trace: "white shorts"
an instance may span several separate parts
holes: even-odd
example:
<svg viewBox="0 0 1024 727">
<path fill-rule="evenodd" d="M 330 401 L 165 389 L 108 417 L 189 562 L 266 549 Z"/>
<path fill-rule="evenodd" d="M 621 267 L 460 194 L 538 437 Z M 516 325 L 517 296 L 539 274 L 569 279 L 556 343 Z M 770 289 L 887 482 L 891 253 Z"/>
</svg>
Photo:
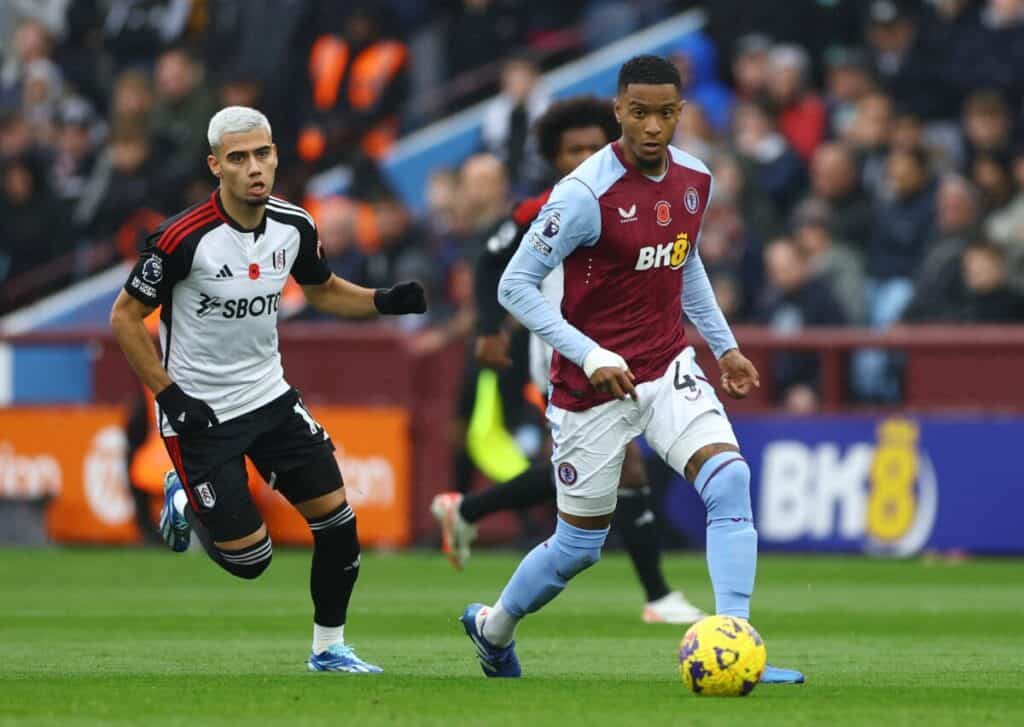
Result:
<svg viewBox="0 0 1024 727">
<path fill-rule="evenodd" d="M 636 387 L 639 400 L 615 400 L 581 412 L 572 412 L 549 405 L 548 416 L 553 438 L 553 461 L 559 511 L 578 516 L 599 516 L 614 512 L 626 444 L 642 434 L 653 450 L 680 475 L 692 456 L 701 448 L 710 444 L 724 443 L 738 446 L 735 435 L 713 387 L 695 361 L 693 347 L 687 347 L 670 365 L 660 379 L 643 383 Z"/>
</svg>

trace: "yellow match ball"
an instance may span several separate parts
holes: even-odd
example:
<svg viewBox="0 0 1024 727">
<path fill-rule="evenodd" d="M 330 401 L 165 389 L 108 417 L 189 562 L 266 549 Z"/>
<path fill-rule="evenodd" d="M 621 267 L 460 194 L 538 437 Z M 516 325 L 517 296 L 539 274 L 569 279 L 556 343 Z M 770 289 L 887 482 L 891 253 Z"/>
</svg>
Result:
<svg viewBox="0 0 1024 727">
<path fill-rule="evenodd" d="M 691 626 L 681 640 L 679 654 L 679 668 L 682 681 L 691 690 L 699 695 L 720 696 L 744 696 L 750 693 L 758 683 L 766 666 L 767 652 L 763 639 L 747 620 L 737 617 L 716 615 L 705 618 Z"/>
</svg>

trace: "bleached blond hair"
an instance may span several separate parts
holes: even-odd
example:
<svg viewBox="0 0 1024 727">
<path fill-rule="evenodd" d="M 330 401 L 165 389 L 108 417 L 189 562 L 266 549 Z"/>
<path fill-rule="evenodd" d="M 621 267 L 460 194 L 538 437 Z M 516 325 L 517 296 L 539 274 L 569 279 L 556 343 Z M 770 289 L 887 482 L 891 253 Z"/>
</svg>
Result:
<svg viewBox="0 0 1024 727">
<path fill-rule="evenodd" d="M 230 106 L 222 109 L 213 116 L 209 123 L 207 136 L 210 147 L 215 153 L 220 146 L 225 134 L 240 133 L 251 131 L 258 128 L 263 128 L 272 136 L 271 126 L 266 116 L 258 110 L 249 107 L 239 106 Z"/>
</svg>

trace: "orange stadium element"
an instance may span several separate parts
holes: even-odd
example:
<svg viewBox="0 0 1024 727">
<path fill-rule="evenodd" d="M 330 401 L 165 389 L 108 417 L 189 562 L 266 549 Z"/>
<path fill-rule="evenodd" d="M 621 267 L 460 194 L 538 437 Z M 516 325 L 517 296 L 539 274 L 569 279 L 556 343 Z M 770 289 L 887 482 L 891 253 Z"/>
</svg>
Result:
<svg viewBox="0 0 1024 727">
<path fill-rule="evenodd" d="M 328 112 L 342 101 L 349 107 L 358 111 L 366 111 L 377 103 L 391 81 L 407 62 L 409 53 L 402 43 L 391 40 L 379 40 L 360 50 L 352 58 L 349 43 L 333 35 L 323 35 L 316 40 L 311 50 L 308 68 L 312 87 L 314 107 L 321 112 Z M 363 150 L 370 158 L 379 159 L 389 150 L 398 135 L 399 123 L 397 116 L 392 115 L 385 118 L 364 133 L 359 141 Z M 322 131 L 313 128 L 303 131 L 299 138 L 298 151 L 304 161 L 311 162 L 320 158 L 326 151 L 327 144 Z M 342 98 L 343 89 L 347 84 L 347 94 Z"/>
<path fill-rule="evenodd" d="M 113 406 L 86 406 L 78 407 L 19 407 L 0 409 L 0 499 L 49 499 L 45 520 L 50 538 L 58 542 L 133 543 L 139 540 L 128 482 L 127 445 L 124 429 L 124 410 Z M 327 407 L 311 407 L 311 412 L 333 436 L 349 499 L 358 516 L 361 542 L 393 548 L 409 543 L 411 536 L 410 452 L 407 411 L 397 408 Z M 248 462 L 251 493 L 275 541 L 284 544 L 312 543 L 307 524 L 281 495 L 267 486 Z M 136 456 L 130 468 L 137 484 L 156 496 L 161 495 L 163 474 L 172 465 L 155 430 Z"/>
</svg>

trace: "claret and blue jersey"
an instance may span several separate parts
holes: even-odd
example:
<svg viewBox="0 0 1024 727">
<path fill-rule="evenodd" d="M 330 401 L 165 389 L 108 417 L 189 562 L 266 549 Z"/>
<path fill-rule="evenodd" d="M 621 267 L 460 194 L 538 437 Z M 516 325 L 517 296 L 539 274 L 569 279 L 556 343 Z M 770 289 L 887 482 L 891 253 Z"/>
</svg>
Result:
<svg viewBox="0 0 1024 727">
<path fill-rule="evenodd" d="M 712 174 L 699 159 L 670 146 L 668 170 L 659 178 L 648 177 L 626 161 L 618 141 L 603 148 L 560 182 L 526 234 L 503 282 L 503 301 L 520 320 L 523 312 L 514 290 L 518 271 L 540 265 L 547 270 L 564 265 L 564 291 L 560 314 L 575 332 L 551 322 L 537 328 L 524 321 L 556 348 L 551 370 L 552 404 L 576 412 L 610 400 L 611 396 L 594 390 L 580 366 L 582 359 L 595 344 L 622 355 L 639 383 L 656 379 L 687 344 L 682 320 L 680 302 L 700 319 L 694 321 L 718 354 L 735 344 L 712 294 L 696 250 L 701 224 L 712 194 Z M 688 287 L 696 288 L 684 297 L 684 276 Z"/>
</svg>

